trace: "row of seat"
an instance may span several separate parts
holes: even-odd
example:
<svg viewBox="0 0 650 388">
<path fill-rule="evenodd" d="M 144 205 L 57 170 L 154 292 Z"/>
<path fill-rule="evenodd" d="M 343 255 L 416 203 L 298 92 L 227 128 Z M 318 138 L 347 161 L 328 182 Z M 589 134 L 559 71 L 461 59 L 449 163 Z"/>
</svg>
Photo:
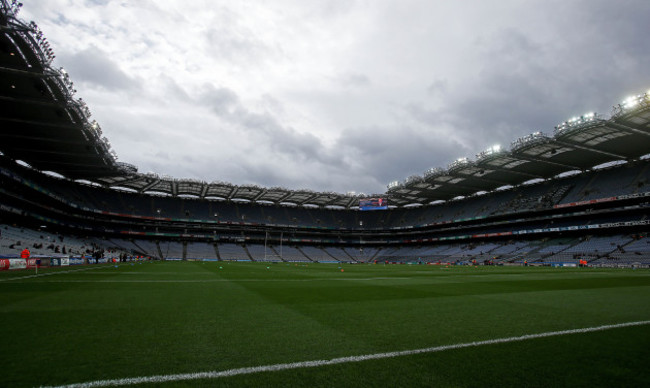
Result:
<svg viewBox="0 0 650 388">
<path fill-rule="evenodd" d="M 650 165 L 646 160 L 635 163 L 585 173 L 569 177 L 458 200 L 411 209 L 406 208 L 368 212 L 254 204 L 184 198 L 175 198 L 129 193 L 77 184 L 52 178 L 45 178 L 44 185 L 48 190 L 81 206 L 123 214 L 170 218 L 185 218 L 209 221 L 266 223 L 271 224 L 341 228 L 357 228 L 362 224 L 365 229 L 409 226 L 435 223 L 547 208 L 555 205 L 607 197 L 646 192 L 650 186 Z"/>
</svg>

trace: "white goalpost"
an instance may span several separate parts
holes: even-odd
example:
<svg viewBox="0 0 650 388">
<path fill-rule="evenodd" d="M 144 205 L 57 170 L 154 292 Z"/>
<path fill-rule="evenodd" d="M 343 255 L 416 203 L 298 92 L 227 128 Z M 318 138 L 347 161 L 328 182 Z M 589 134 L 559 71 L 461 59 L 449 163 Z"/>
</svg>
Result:
<svg viewBox="0 0 650 388">
<path fill-rule="evenodd" d="M 264 261 L 283 261 L 283 256 L 282 252 L 283 244 L 283 232 L 280 232 L 279 244 L 278 249 L 274 250 L 269 242 L 270 238 L 269 239 L 270 235 L 268 231 L 265 232 L 264 249 Z"/>
</svg>

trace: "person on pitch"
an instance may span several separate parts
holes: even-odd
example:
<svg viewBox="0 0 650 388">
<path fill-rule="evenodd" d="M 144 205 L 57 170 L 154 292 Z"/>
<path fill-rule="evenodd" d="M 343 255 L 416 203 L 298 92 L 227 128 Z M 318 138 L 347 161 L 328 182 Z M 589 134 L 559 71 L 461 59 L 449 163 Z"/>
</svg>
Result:
<svg viewBox="0 0 650 388">
<path fill-rule="evenodd" d="M 29 259 L 31 254 L 28 248 L 25 248 L 21 253 L 20 257 L 23 259 Z"/>
</svg>

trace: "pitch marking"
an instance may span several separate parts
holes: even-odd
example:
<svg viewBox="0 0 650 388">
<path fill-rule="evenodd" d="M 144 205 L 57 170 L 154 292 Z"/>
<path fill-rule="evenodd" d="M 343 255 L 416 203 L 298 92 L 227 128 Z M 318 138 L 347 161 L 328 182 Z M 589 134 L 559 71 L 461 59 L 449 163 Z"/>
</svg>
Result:
<svg viewBox="0 0 650 388">
<path fill-rule="evenodd" d="M 128 279 L 126 280 L 117 279 L 87 280 L 78 279 L 60 280 L 47 280 L 42 282 L 53 283 L 230 283 L 253 282 L 304 282 L 327 281 L 362 281 L 385 280 L 408 280 L 413 279 L 406 277 L 379 277 L 375 278 L 345 278 L 341 279 L 323 278 L 293 279 L 225 279 L 221 278 L 217 279 L 171 279 L 163 280 L 159 279 L 143 280 Z M 23 279 L 36 276 L 32 275 L 27 277 L 15 278 L 16 279 Z M 126 271 L 120 274 L 128 274 Z"/>
<path fill-rule="evenodd" d="M 93 270 L 109 268 L 109 266 L 102 266 L 100 267 L 95 267 L 81 268 L 72 270 L 62 271 L 50 272 L 38 274 L 28 275 L 19 277 L 11 278 L 0 279 L 0 282 L 4 282 L 17 280 L 21 280 L 33 278 L 38 278 L 46 276 L 50 276 L 59 274 L 63 274 L 77 272 Z"/>
<path fill-rule="evenodd" d="M 158 383 L 204 379 L 212 379 L 257 373 L 279 371 L 303 368 L 309 368 L 371 360 L 391 358 L 427 353 L 432 353 L 450 350 L 488 345 L 521 341 L 562 335 L 586 333 L 626 327 L 646 325 L 650 324 L 650 320 L 583 328 L 524 335 L 520 336 L 456 344 L 409 350 L 344 357 L 335 358 L 327 360 L 317 360 L 239 368 L 219 371 L 139 377 L 94 381 L 60 386 L 44 387 L 45 388 L 85 388 L 119 386 L 149 383 Z"/>
</svg>

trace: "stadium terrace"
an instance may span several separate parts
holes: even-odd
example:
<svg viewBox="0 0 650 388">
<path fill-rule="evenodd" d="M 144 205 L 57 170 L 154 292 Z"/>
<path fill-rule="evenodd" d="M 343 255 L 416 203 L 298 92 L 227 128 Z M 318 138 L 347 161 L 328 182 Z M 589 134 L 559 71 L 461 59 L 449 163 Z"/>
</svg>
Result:
<svg viewBox="0 0 650 388">
<path fill-rule="evenodd" d="M 496 145 L 470 159 L 466 157 L 388 185 L 387 192 L 373 195 L 385 211 L 359 212 L 359 202 L 370 203 L 365 196 L 190 180 L 138 173 L 134 166 L 120 162 L 82 98 L 76 98 L 74 84 L 64 69 L 53 68 L 54 51 L 36 24 L 18 19 L 19 2 L 2 1 L 1 69 L 3 86 L 0 138 L 3 222 L 34 228 L 44 226 L 78 236 L 88 236 L 92 241 L 77 241 L 77 252 L 84 252 L 83 246 L 100 245 L 102 237 L 114 238 L 111 248 L 158 258 L 352 262 L 383 261 L 453 262 L 474 260 L 509 263 L 524 262 L 578 262 L 582 256 L 601 264 L 640 262 L 648 264 L 646 243 L 638 239 L 646 235 L 650 169 L 647 157 L 650 152 L 650 93 L 642 93 L 615 105 L 610 118 L 592 112 L 566 120 L 555 127 L 553 135 L 537 132 L 513 141 L 509 149 Z M 14 243 L 35 238 L 16 236 Z"/>
</svg>

